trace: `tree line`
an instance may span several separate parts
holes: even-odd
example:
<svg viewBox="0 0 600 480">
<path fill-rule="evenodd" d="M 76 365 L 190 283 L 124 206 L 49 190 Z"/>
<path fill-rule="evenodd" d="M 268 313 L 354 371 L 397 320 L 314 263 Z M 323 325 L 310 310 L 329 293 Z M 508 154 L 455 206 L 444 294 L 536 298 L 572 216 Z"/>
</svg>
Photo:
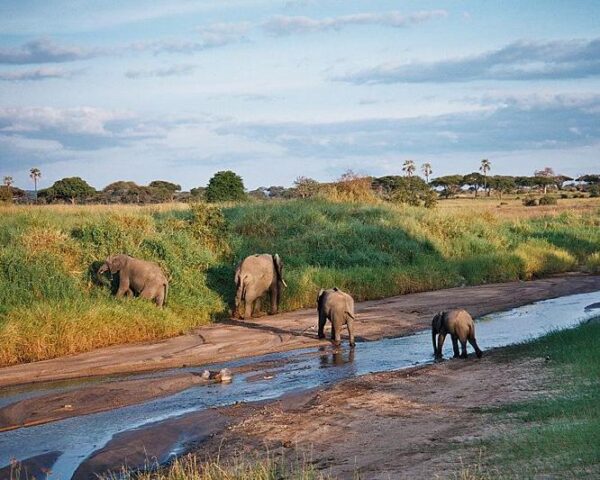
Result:
<svg viewBox="0 0 600 480">
<path fill-rule="evenodd" d="M 469 192 L 474 196 L 496 194 L 500 199 L 504 194 L 537 192 L 545 194 L 550 190 L 562 191 L 566 188 L 582 192 L 587 191 L 592 196 L 600 196 L 600 174 L 589 174 L 574 178 L 558 174 L 550 167 L 536 171 L 530 176 L 489 175 L 493 165 L 485 158 L 481 163 L 478 171 L 464 175 L 456 174 L 430 178 L 433 173 L 431 163 L 424 163 L 420 168 L 423 178 L 416 175 L 417 167 L 413 160 L 406 160 L 402 166 L 403 175 L 392 175 L 380 177 L 361 176 L 348 171 L 335 182 L 322 183 L 308 177 L 298 177 L 292 187 L 276 186 L 262 187 L 249 191 L 245 189 L 243 179 L 233 171 L 218 171 L 210 180 L 206 186 L 193 188 L 189 191 L 183 191 L 180 185 L 162 180 L 155 180 L 146 185 L 140 185 L 131 181 L 116 181 L 98 191 L 80 177 L 70 177 L 59 180 L 49 187 L 38 191 L 37 186 L 42 174 L 39 168 L 31 168 L 30 174 L 34 187 L 34 195 L 14 186 L 13 177 L 6 176 L 0 189 L 0 201 L 23 203 L 74 203 L 125 204 L 146 204 L 176 201 L 238 201 L 250 198 L 267 200 L 274 199 L 307 198 L 318 196 L 334 196 L 341 199 L 358 200 L 374 195 L 389 201 L 428 206 L 434 205 L 438 197 L 447 198 Z"/>
</svg>

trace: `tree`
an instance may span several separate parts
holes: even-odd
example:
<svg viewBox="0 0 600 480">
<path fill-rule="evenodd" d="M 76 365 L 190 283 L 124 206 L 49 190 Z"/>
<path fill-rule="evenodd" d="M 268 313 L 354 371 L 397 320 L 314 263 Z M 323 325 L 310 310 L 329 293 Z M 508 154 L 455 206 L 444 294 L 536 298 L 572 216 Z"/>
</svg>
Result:
<svg viewBox="0 0 600 480">
<path fill-rule="evenodd" d="M 316 180 L 307 177 L 301 176 L 295 180 L 294 185 L 294 196 L 301 198 L 310 198 L 315 196 L 319 193 L 320 185 Z"/>
<path fill-rule="evenodd" d="M 161 202 L 162 201 L 172 201 L 177 191 L 181 191 L 181 186 L 170 182 L 160 180 L 156 180 L 151 182 L 148 186 L 151 191 L 155 201 Z"/>
<path fill-rule="evenodd" d="M 487 159 L 483 159 L 482 158 L 481 163 L 479 170 L 483 173 L 484 179 L 484 192 L 486 189 L 489 197 L 490 193 L 489 189 L 487 189 L 487 174 L 491 169 L 491 162 Z"/>
<path fill-rule="evenodd" d="M 210 179 L 205 192 L 205 197 L 208 202 L 231 201 L 235 201 L 244 200 L 246 197 L 245 190 L 242 178 L 232 171 L 219 171 Z"/>
<path fill-rule="evenodd" d="M 435 205 L 437 195 L 424 180 L 418 177 L 387 176 L 372 179 L 372 188 L 380 193 L 383 198 L 388 201 L 418 206 L 432 207 Z"/>
<path fill-rule="evenodd" d="M 485 179 L 483 175 L 477 172 L 473 172 L 468 174 L 463 177 L 463 185 L 469 186 L 471 190 L 473 190 L 476 198 L 478 196 L 478 192 L 480 188 L 484 185 Z"/>
<path fill-rule="evenodd" d="M 406 176 L 411 177 L 414 173 L 416 169 L 416 167 L 414 161 L 410 160 L 406 160 L 403 164 L 402 170 L 405 172 Z"/>
<path fill-rule="evenodd" d="M 510 176 L 494 176 L 489 179 L 489 183 L 490 187 L 497 191 L 500 199 L 502 199 L 502 195 L 505 193 L 509 193 L 515 189 L 516 185 L 514 177 Z"/>
<path fill-rule="evenodd" d="M 77 201 L 81 201 L 93 196 L 97 191 L 80 177 L 68 177 L 60 180 L 56 182 L 49 188 L 40 191 L 39 193 L 40 197 L 44 198 L 48 201 L 61 200 L 69 200 L 73 205 Z"/>
<path fill-rule="evenodd" d="M 542 188 L 545 195 L 547 193 L 547 189 L 549 185 L 555 184 L 556 175 L 554 171 L 551 167 L 545 167 L 544 169 L 535 171 L 534 174 L 535 181 L 534 179 L 535 184 Z"/>
<path fill-rule="evenodd" d="M 432 167 L 430 163 L 424 163 L 421 167 L 422 172 L 426 179 L 426 183 L 429 183 L 429 180 L 430 176 L 433 172 Z"/>
<path fill-rule="evenodd" d="M 437 177 L 431 181 L 431 185 L 435 187 L 439 187 L 443 188 L 442 195 L 447 198 L 457 194 L 460 190 L 461 185 L 463 184 L 464 178 L 462 175 L 449 175 L 447 176 Z"/>
<path fill-rule="evenodd" d="M 38 188 L 37 187 L 39 178 L 41 177 L 41 171 L 37 168 L 31 168 L 30 173 L 30 177 L 33 181 L 34 183 L 35 197 L 37 201 L 38 192 Z"/>
<path fill-rule="evenodd" d="M 103 199 L 109 203 L 140 203 L 145 187 L 138 186 L 135 182 L 129 181 L 117 181 L 106 186 L 102 191 L 103 195 Z"/>
</svg>

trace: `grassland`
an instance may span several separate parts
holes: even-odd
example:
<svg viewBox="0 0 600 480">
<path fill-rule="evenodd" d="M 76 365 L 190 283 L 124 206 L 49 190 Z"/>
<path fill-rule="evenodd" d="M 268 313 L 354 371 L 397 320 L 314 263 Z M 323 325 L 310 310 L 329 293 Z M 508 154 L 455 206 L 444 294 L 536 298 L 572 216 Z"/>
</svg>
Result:
<svg viewBox="0 0 600 480">
<path fill-rule="evenodd" d="M 549 389 L 552 393 L 528 402 L 507 405 L 491 411 L 497 416 L 497 421 L 505 424 L 502 429 L 505 433 L 483 442 L 481 458 L 476 466 L 465 469 L 462 476 L 466 479 L 525 478 L 595 478 L 600 474 L 600 407 L 598 401 L 600 394 L 600 350 L 596 347 L 600 341 L 600 317 L 575 329 L 552 333 L 533 342 L 509 348 L 507 352 L 507 362 L 529 357 L 547 359 L 551 369 Z"/>
<path fill-rule="evenodd" d="M 541 210 L 537 217 L 530 214 L 534 209 L 521 208 L 522 214 L 502 215 L 502 208 L 490 208 L 487 201 L 464 208 L 441 206 L 433 210 L 377 204 L 337 203 L 317 200 L 279 202 L 262 202 L 223 206 L 224 224 L 217 212 L 180 205 L 144 207 L 124 206 L 113 207 L 93 206 L 0 207 L 0 365 L 34 361 L 111 345 L 173 336 L 227 315 L 234 295 L 233 274 L 236 263 L 246 255 L 258 252 L 278 252 L 284 260 L 288 289 L 284 292 L 282 308 L 288 310 L 312 306 L 319 287 L 336 285 L 351 292 L 357 301 L 454 286 L 527 279 L 574 270 L 600 271 L 600 202 L 587 200 L 581 210 L 575 207 Z M 108 280 L 96 278 L 95 271 L 106 256 L 119 252 L 159 262 L 168 273 L 171 285 L 167 309 L 160 310 L 140 299 L 114 299 Z"/>
</svg>

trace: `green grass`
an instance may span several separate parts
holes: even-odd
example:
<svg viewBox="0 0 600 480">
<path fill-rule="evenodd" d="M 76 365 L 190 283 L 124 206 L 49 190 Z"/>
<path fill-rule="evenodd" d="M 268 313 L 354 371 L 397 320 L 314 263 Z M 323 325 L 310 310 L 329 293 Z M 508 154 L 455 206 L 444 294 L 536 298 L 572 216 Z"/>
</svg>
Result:
<svg viewBox="0 0 600 480">
<path fill-rule="evenodd" d="M 589 478 L 600 473 L 600 348 L 600 323 L 598 319 L 574 329 L 552 333 L 534 342 L 517 346 L 508 350 L 509 358 L 539 357 L 548 358 L 551 371 L 549 388 L 553 393 L 546 397 L 508 405 L 487 411 L 497 416 L 497 421 L 509 423 L 508 432 L 483 442 L 482 448 L 485 453 L 480 462 L 479 470 L 481 478 L 532 478 L 550 474 L 555 478 Z"/>
<path fill-rule="evenodd" d="M 322 200 L 250 203 L 222 206 L 226 225 L 221 225 L 218 218 L 182 205 L 146 207 L 116 206 L 0 207 L 0 365 L 39 360 L 110 345 L 173 336 L 227 315 L 234 295 L 233 272 L 238 261 L 250 254 L 260 252 L 280 253 L 285 263 L 285 274 L 289 287 L 283 294 L 282 310 L 312 307 L 319 288 L 335 285 L 352 293 L 356 301 L 449 287 L 531 278 L 578 269 L 597 270 L 600 241 L 600 221 L 597 212 L 570 212 L 536 218 L 502 217 L 485 210 L 448 211 L 386 205 L 368 205 L 329 202 Z M 158 262 L 169 275 L 171 286 L 167 309 L 160 310 L 139 299 L 114 299 L 109 285 L 100 283 L 93 273 L 106 256 L 121 252 Z"/>
</svg>

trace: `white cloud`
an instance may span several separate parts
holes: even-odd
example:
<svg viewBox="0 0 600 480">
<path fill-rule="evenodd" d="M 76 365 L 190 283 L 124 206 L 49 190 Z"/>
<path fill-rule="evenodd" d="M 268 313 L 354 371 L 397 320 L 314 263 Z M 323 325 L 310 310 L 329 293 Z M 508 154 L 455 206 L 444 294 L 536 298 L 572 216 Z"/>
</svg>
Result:
<svg viewBox="0 0 600 480">
<path fill-rule="evenodd" d="M 125 74 L 125 76 L 132 79 L 143 78 L 160 77 L 183 76 L 191 75 L 197 67 L 195 65 L 187 64 L 182 64 L 178 65 L 174 65 L 169 67 L 162 67 L 146 70 L 128 70 Z"/>
<path fill-rule="evenodd" d="M 281 15 L 273 17 L 263 24 L 264 30 L 272 35 L 279 36 L 333 30 L 339 30 L 345 27 L 355 25 L 378 25 L 398 28 L 402 28 L 421 23 L 437 18 L 445 17 L 449 14 L 444 10 L 433 10 L 429 11 L 421 11 L 405 14 L 395 11 L 383 13 L 363 13 L 327 18 L 319 19 L 303 16 L 285 16 Z"/>
<path fill-rule="evenodd" d="M 82 71 L 80 70 L 66 70 L 61 68 L 45 67 L 35 68 L 35 69 L 15 71 L 4 71 L 0 72 L 0 81 L 7 81 L 16 82 L 25 81 L 34 81 L 50 79 L 70 78 Z"/>
<path fill-rule="evenodd" d="M 77 46 L 65 46 L 55 43 L 52 39 L 46 38 L 40 38 L 26 43 L 18 47 L 6 47 L 0 48 L 0 64 L 27 64 L 50 63 L 58 63 L 67 62 L 89 58 L 100 54 L 100 51 L 96 49 L 88 49 Z"/>
<path fill-rule="evenodd" d="M 592 77 L 600 75 L 600 37 L 592 40 L 566 40 L 543 42 L 517 41 L 499 49 L 467 57 L 457 58 L 428 63 L 415 62 L 396 65 L 386 64 L 360 70 L 356 72 L 339 76 L 333 79 L 356 84 L 379 84 L 432 82 L 436 83 L 453 82 L 465 82 L 479 80 L 513 80 L 568 79 Z"/>
</svg>

